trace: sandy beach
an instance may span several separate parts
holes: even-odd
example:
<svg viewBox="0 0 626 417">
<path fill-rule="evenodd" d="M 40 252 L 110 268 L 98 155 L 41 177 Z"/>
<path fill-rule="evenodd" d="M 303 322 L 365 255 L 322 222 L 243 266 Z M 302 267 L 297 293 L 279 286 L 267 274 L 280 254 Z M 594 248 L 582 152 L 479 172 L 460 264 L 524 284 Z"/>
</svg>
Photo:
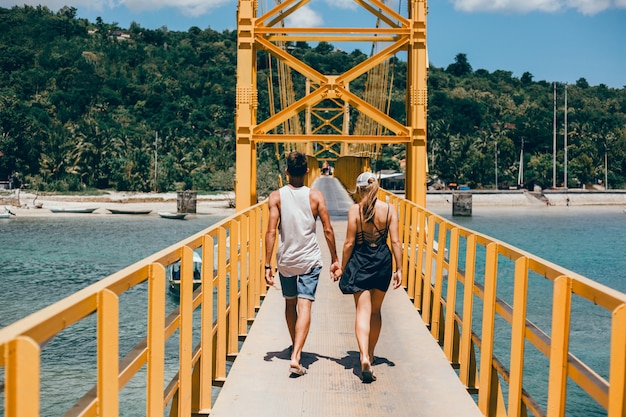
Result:
<svg viewBox="0 0 626 417">
<path fill-rule="evenodd" d="M 82 213 L 54 213 L 50 209 L 97 209 L 88 216 L 106 216 L 112 213 L 107 209 L 129 211 L 150 211 L 149 215 L 158 215 L 158 212 L 177 212 L 178 206 L 178 196 L 177 192 L 167 193 L 141 193 L 119 192 L 107 192 L 101 195 L 39 195 L 29 192 L 4 191 L 0 193 L 0 213 L 4 206 L 17 216 L 23 217 L 68 216 L 86 216 Z M 227 216 L 235 213 L 233 192 L 213 195 L 196 195 L 196 215 L 210 215 Z"/>
<path fill-rule="evenodd" d="M 100 195 L 40 195 L 27 191 L 7 191 L 0 191 L 0 213 L 6 207 L 18 216 L 31 216 L 86 215 L 69 213 L 53 213 L 50 209 L 96 208 L 90 216 L 99 216 L 112 215 L 108 209 L 131 211 L 150 211 L 150 215 L 158 215 L 158 212 L 176 212 L 178 207 L 178 196 L 177 192 L 163 193 L 107 192 Z M 579 206 L 610 206 L 626 210 L 626 190 L 595 191 L 579 190 L 544 190 L 544 193 L 531 193 L 523 190 L 503 191 L 473 190 L 471 199 L 474 209 L 539 207 L 543 206 L 556 207 Z M 214 215 L 227 216 L 235 213 L 233 192 L 210 195 L 196 195 L 196 215 Z M 455 191 L 437 191 L 427 193 L 427 208 L 436 212 L 451 209 Z"/>
</svg>

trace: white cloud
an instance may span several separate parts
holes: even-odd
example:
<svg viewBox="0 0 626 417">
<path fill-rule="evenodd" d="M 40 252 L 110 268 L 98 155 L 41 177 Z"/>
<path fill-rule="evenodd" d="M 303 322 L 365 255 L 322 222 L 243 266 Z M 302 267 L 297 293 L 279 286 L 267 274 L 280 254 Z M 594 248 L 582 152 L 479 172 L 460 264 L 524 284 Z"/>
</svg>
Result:
<svg viewBox="0 0 626 417">
<path fill-rule="evenodd" d="M 501 12 L 524 13 L 535 11 L 546 12 L 555 12 L 573 9 L 585 15 L 592 15 L 613 8 L 626 8 L 626 0 L 451 0 L 456 10 L 468 12 Z"/>
<path fill-rule="evenodd" d="M 339 8 L 340 9 L 354 10 L 357 9 L 357 5 L 355 1 L 353 0 L 326 0 L 326 1 L 330 6 Z"/>
<path fill-rule="evenodd" d="M 319 27 L 323 25 L 323 19 L 321 15 L 312 9 L 307 5 L 305 5 L 297 10 L 286 19 L 286 25 L 289 27 Z"/>
<path fill-rule="evenodd" d="M 169 8 L 174 8 L 180 10 L 182 14 L 193 17 L 202 16 L 211 10 L 221 6 L 229 2 L 229 0 L 121 0 L 118 2 L 130 10 L 136 12 L 151 11 L 156 9 Z"/>
</svg>

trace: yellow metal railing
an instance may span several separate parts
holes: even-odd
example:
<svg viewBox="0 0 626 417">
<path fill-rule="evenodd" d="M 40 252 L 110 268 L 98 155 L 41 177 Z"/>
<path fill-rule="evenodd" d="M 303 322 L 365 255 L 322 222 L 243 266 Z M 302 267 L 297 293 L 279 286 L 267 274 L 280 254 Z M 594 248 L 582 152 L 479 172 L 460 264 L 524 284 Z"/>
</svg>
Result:
<svg viewBox="0 0 626 417">
<path fill-rule="evenodd" d="M 622 417 L 626 415 L 626 295 L 497 240 L 457 225 L 406 200 L 381 190 L 380 197 L 394 204 L 398 210 L 404 254 L 404 286 L 434 338 L 438 341 L 453 366 L 458 369 L 458 376 L 472 394 L 477 394 L 478 407 L 487 416 L 561 416 L 566 415 L 566 397 L 570 387 L 567 380 L 572 381 L 605 409 L 609 417 Z M 607 378 L 570 352 L 570 328 L 574 316 L 572 306 L 574 300 L 585 300 L 604 309 L 610 323 L 610 334 L 606 334 L 606 345 L 610 345 Z M 546 278 L 552 296 L 550 335 L 527 319 L 530 313 L 529 276 Z M 541 393 L 546 398 L 538 400 L 523 388 L 529 381 L 524 379 L 528 365 L 525 356 L 531 345 L 548 361 L 547 392 Z M 509 279 L 513 284 L 510 305 L 500 295 L 498 283 Z M 509 368 L 495 356 L 496 349 L 509 357 Z"/>
<path fill-rule="evenodd" d="M 209 415 L 212 405 L 213 387 L 223 384 L 227 371 L 227 362 L 237 355 L 240 339 L 246 335 L 266 290 L 262 267 L 262 225 L 267 223 L 267 203 L 261 203 L 222 221 L 201 232 L 104 279 L 43 310 L 0 330 L 0 370 L 4 370 L 5 417 L 38 416 L 43 410 L 40 400 L 42 346 L 65 329 L 79 322 L 86 323 L 89 316 L 95 315 L 96 352 L 97 382 L 65 415 L 70 416 L 118 416 L 120 392 L 134 378 L 146 378 L 138 384 L 145 387 L 146 416 L 163 415 L 169 405 L 171 416 Z M 147 288 L 147 302 L 145 306 L 145 333 L 143 340 L 127 352 L 120 352 L 120 295 L 140 292 L 142 285 Z M 166 267 L 180 261 L 180 306 L 168 313 L 166 309 Z M 177 371 L 172 379 L 166 382 L 166 353 L 166 343 L 178 344 Z M 194 251 L 201 251 L 202 261 L 201 284 L 194 292 L 193 259 Z M 199 336 L 194 339 L 194 329 Z"/>
<path fill-rule="evenodd" d="M 567 393 L 571 391 L 568 381 L 572 381 L 606 410 L 609 417 L 623 417 L 626 412 L 626 295 L 599 284 L 504 243 L 459 226 L 391 193 L 382 190 L 380 198 L 391 202 L 398 209 L 403 247 L 404 287 L 470 393 L 475 394 L 481 411 L 487 416 L 564 416 Z M 245 336 L 266 291 L 262 270 L 263 230 L 269 216 L 266 201 L 226 219 L 197 234 L 108 277 L 43 310 L 0 330 L 0 370 L 4 371 L 5 417 L 40 416 L 41 361 L 43 345 L 69 327 L 81 322 L 93 326 L 97 337 L 96 384 L 64 415 L 69 416 L 118 416 L 121 393 L 132 379 L 145 387 L 146 415 L 162 415 L 169 406 L 171 416 L 209 415 L 215 391 L 226 379 L 228 362 L 237 356 L 240 339 Z M 609 348 L 607 377 L 569 352 L 572 306 L 577 299 L 586 300 L 608 312 L 611 331 L 606 337 Z M 120 295 L 134 296 L 145 287 L 145 334 L 140 342 L 125 352 L 120 352 Z M 543 277 L 553 295 L 548 333 L 530 321 L 530 277 Z M 544 399 L 538 399 L 525 389 L 530 346 L 548 361 Z M 180 306 L 169 313 L 166 308 L 166 267 L 180 261 Z M 194 291 L 193 274 L 194 251 L 202 253 L 202 285 Z M 166 366 L 166 343 L 177 344 L 176 372 Z M 498 282 L 513 281 L 510 303 L 500 294 Z M 497 355 L 504 351 L 509 359 L 509 367 Z"/>
</svg>

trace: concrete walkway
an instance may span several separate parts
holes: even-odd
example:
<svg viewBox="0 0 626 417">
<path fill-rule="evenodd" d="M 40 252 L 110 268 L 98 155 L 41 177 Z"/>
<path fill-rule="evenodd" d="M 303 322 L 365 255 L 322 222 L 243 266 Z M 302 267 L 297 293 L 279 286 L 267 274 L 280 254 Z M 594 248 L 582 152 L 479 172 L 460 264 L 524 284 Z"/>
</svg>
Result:
<svg viewBox="0 0 626 417">
<path fill-rule="evenodd" d="M 413 307 L 404 290 L 389 290 L 383 305 L 383 327 L 373 367 L 378 380 L 368 385 L 361 382 L 359 356 L 354 331 L 354 302 L 352 296 L 344 296 L 329 276 L 330 258 L 320 226 L 318 236 L 324 257 L 324 268 L 321 275 L 316 300 L 313 305 L 311 330 L 302 356 L 302 363 L 310 373 L 294 379 L 289 373 L 289 349 L 291 344 L 284 318 L 284 303 L 279 288 L 270 288 L 261 309 L 217 399 L 211 417 L 267 416 L 354 417 L 374 416 L 387 417 L 446 416 L 482 416 L 474 402 L 461 384 L 437 343 L 432 339 L 420 317 Z M 351 203 L 344 190 L 344 197 L 332 198 L 327 194 L 340 257 L 346 230 L 345 212 Z M 322 178 L 314 185 L 336 189 L 335 178 Z"/>
</svg>

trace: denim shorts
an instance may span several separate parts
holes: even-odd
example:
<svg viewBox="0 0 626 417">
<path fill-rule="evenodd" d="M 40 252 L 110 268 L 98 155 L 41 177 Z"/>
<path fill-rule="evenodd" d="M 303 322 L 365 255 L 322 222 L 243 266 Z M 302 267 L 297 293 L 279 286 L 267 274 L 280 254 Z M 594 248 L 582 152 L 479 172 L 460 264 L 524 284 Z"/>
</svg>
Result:
<svg viewBox="0 0 626 417">
<path fill-rule="evenodd" d="M 302 298 L 314 301 L 317 285 L 319 280 L 319 276 L 321 272 L 322 267 L 315 267 L 305 274 L 288 277 L 286 277 L 279 273 L 282 291 L 284 297 L 289 299 L 298 298 Z"/>
</svg>

